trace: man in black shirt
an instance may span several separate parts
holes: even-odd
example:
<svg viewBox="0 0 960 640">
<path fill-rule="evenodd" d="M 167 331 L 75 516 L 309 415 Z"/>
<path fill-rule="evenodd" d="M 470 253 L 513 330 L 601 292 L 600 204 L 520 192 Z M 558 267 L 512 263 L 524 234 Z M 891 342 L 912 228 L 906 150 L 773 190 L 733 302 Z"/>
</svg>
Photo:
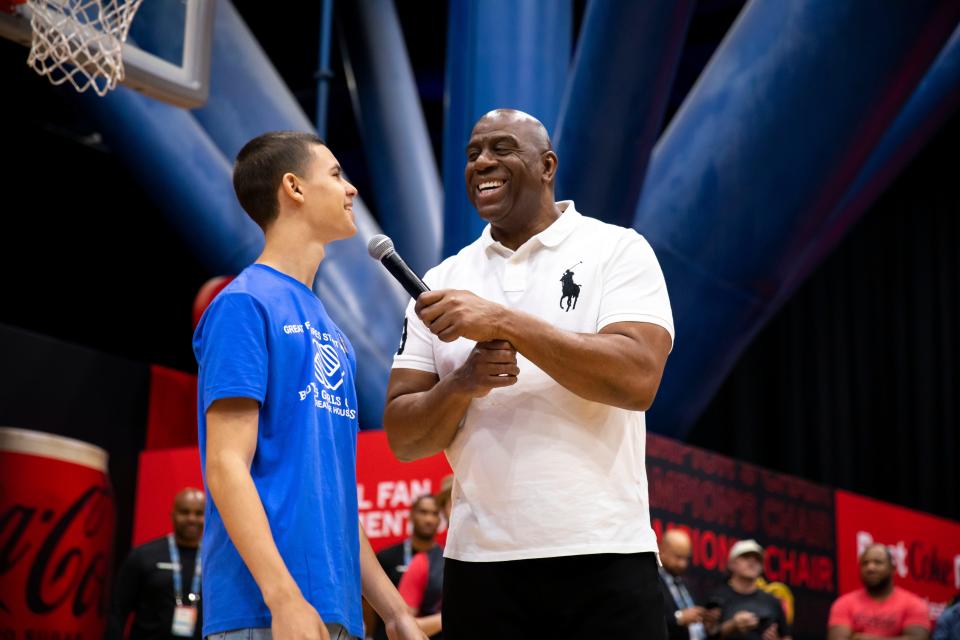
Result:
<svg viewBox="0 0 960 640">
<path fill-rule="evenodd" d="M 733 545 L 729 553 L 730 579 L 708 599 L 707 608 L 716 603 L 721 610 L 719 637 L 723 639 L 768 640 L 790 640 L 791 631 L 786 621 L 783 608 L 778 598 L 758 588 L 757 579 L 762 575 L 764 550 L 755 540 L 742 540 Z"/>
<path fill-rule="evenodd" d="M 205 495 L 200 489 L 188 488 L 177 494 L 174 500 L 172 515 L 173 533 L 146 543 L 132 550 L 122 565 L 114 585 L 111 611 L 106 636 L 107 640 L 122 640 L 128 614 L 135 613 L 129 640 L 166 640 L 186 637 L 200 639 L 201 633 L 199 544 L 202 536 L 204 517 Z"/>
</svg>

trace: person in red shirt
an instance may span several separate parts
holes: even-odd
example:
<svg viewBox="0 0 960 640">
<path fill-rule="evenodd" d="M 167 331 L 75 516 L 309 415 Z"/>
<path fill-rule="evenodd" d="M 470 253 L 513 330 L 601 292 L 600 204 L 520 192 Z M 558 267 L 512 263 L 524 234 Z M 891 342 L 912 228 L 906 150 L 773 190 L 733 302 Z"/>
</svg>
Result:
<svg viewBox="0 0 960 640">
<path fill-rule="evenodd" d="M 398 586 L 398 590 L 412 613 L 416 616 L 417 624 L 424 633 L 428 634 L 431 640 L 442 640 L 441 603 L 444 559 L 441 553 L 419 552 L 412 559 Z"/>
<path fill-rule="evenodd" d="M 889 551 L 883 544 L 873 544 L 865 549 L 859 559 L 861 578 L 865 588 L 845 594 L 836 600 L 831 609 L 828 624 L 828 640 L 870 640 L 874 638 L 902 638 L 908 640 L 925 640 L 929 638 L 930 622 L 928 608 L 924 601 L 912 593 L 893 585 L 893 560 Z"/>
</svg>

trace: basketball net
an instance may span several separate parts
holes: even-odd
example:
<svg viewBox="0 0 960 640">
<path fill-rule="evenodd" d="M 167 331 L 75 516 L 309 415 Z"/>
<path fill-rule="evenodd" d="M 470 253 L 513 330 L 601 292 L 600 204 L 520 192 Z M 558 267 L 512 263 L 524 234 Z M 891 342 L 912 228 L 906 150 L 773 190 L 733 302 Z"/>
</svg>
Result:
<svg viewBox="0 0 960 640">
<path fill-rule="evenodd" d="M 92 88 L 101 97 L 114 88 L 124 77 L 122 50 L 134 15 L 143 0 L 27 0 L 31 10 L 32 44 L 27 63 L 41 75 L 46 76 L 55 86 L 68 82 L 80 93 Z"/>
</svg>

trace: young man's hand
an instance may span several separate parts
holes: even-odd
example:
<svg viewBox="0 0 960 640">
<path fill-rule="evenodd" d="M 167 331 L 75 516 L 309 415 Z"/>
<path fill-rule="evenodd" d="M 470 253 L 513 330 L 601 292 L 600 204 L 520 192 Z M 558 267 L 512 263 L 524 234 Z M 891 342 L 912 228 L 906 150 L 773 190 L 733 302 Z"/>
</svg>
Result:
<svg viewBox="0 0 960 640">
<path fill-rule="evenodd" d="M 410 614 L 402 614 L 389 621 L 385 621 L 385 629 L 389 640 L 428 640 L 427 636 L 422 632 L 416 622 L 415 618 Z"/>
<path fill-rule="evenodd" d="M 313 606 L 304 599 L 301 594 L 290 598 L 271 608 L 272 622 L 271 628 L 273 640 L 330 640 L 325 624 Z"/>
</svg>

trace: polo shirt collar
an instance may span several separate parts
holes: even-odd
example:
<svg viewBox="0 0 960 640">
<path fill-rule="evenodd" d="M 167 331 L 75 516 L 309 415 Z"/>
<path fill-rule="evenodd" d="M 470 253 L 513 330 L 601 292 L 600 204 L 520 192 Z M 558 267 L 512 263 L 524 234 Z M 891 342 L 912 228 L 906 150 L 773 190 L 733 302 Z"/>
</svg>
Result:
<svg viewBox="0 0 960 640">
<path fill-rule="evenodd" d="M 536 240 L 546 247 L 553 247 L 558 245 L 573 232 L 583 215 L 576 211 L 574 201 L 570 200 L 563 200 L 556 203 L 562 211 L 561 215 L 547 228 L 531 238 L 528 242 Z M 492 238 L 491 225 L 487 224 L 481 234 L 480 240 L 481 248 L 485 250 L 491 249 L 501 253 L 505 252 L 512 253 L 511 251 Z"/>
</svg>

